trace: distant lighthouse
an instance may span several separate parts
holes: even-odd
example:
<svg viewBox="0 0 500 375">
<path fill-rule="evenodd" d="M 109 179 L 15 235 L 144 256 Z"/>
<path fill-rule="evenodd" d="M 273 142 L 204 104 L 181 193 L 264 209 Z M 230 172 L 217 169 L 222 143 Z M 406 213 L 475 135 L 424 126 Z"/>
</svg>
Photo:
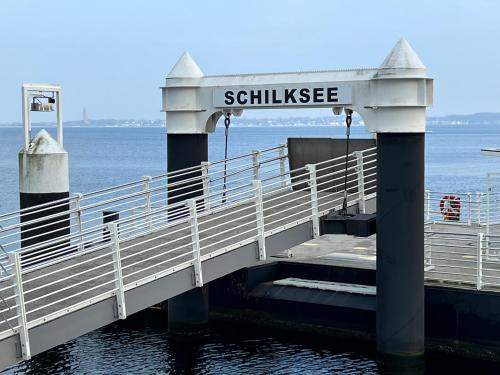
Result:
<svg viewBox="0 0 500 375">
<path fill-rule="evenodd" d="M 82 115 L 83 119 L 83 123 L 84 125 L 88 125 L 89 123 L 87 112 L 86 108 L 84 106 L 83 109 L 83 113 Z"/>
</svg>

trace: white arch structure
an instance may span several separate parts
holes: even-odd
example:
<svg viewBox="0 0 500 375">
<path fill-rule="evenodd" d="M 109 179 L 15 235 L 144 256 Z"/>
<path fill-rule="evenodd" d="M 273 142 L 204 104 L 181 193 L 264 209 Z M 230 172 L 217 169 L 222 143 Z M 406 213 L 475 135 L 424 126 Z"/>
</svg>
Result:
<svg viewBox="0 0 500 375">
<path fill-rule="evenodd" d="M 343 110 L 351 110 L 361 115 L 368 130 L 377 134 L 377 312 L 377 348 L 380 353 L 400 356 L 418 356 L 424 353 L 424 311 L 423 240 L 424 154 L 426 118 L 426 108 L 433 103 L 433 80 L 426 75 L 426 68 L 406 40 L 401 38 L 378 68 L 282 73 L 205 76 L 189 54 L 185 53 L 168 74 L 162 92 L 163 110 L 166 114 L 170 148 L 183 142 L 174 155 L 176 160 L 190 159 L 199 150 L 198 157 L 206 157 L 207 134 L 215 131 L 216 123 L 222 114 L 240 114 L 243 110 L 259 108 L 331 108 L 337 115 Z"/>
<path fill-rule="evenodd" d="M 433 80 L 427 76 L 425 67 L 408 42 L 401 38 L 379 68 L 302 72 L 205 76 L 188 53 L 184 53 L 167 76 L 165 85 L 162 89 L 162 109 L 167 115 L 167 130 L 169 134 L 189 134 L 210 133 L 214 131 L 217 122 L 224 111 L 240 114 L 242 110 L 262 108 L 348 108 L 360 114 L 370 132 L 379 133 L 420 133 L 425 131 L 425 109 L 433 103 Z"/>
</svg>

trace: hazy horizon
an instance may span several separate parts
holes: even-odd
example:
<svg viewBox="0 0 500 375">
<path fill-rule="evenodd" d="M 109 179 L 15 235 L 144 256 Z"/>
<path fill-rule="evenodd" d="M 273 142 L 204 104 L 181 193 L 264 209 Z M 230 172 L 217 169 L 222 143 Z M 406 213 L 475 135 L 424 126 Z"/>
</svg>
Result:
<svg viewBox="0 0 500 375">
<path fill-rule="evenodd" d="M 242 116 L 233 118 L 232 122 L 235 123 L 241 122 L 264 121 L 268 120 L 277 121 L 282 120 L 305 119 L 315 120 L 324 119 L 329 119 L 332 121 L 343 121 L 344 116 L 334 116 L 333 114 L 325 115 L 316 115 L 308 116 L 305 110 L 302 115 L 296 115 L 269 117 L 249 117 Z M 479 113 L 457 114 L 448 114 L 440 116 L 427 116 L 427 121 L 457 117 L 466 117 L 490 115 L 499 118 L 495 120 L 500 122 L 500 112 L 481 112 Z M 141 121 L 154 123 L 161 122 L 165 123 L 165 116 L 161 118 L 88 118 L 88 122 L 119 121 Z M 56 124 L 55 120 L 51 121 L 40 121 L 31 123 L 33 126 L 48 125 L 54 125 Z M 0 122 L 0 126 L 22 126 L 22 121 L 15 121 L 13 122 Z M 83 119 L 65 119 L 63 123 L 76 123 L 83 122 Z M 362 120 L 362 117 L 355 113 L 353 118 L 355 121 Z M 483 119 L 479 121 L 485 121 Z M 218 125 L 220 125 L 220 120 Z"/>
</svg>

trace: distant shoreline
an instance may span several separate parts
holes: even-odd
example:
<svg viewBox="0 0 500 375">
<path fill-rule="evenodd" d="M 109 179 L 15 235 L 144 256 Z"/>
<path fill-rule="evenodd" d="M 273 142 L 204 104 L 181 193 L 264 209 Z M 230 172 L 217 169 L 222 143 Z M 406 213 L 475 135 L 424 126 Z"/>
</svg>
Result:
<svg viewBox="0 0 500 375">
<path fill-rule="evenodd" d="M 317 125 L 319 124 L 311 125 L 302 124 L 298 125 L 241 125 L 233 124 L 231 128 L 239 128 L 243 129 L 248 128 L 328 128 L 330 127 L 341 128 L 346 126 L 343 124 Z M 134 126 L 126 125 L 72 125 L 65 128 L 84 129 L 150 129 L 155 129 L 164 128 L 165 125 Z M 431 123 L 427 122 L 427 126 L 474 126 L 483 125 L 500 126 L 500 124 L 484 123 Z M 45 128 L 50 129 L 55 129 L 56 125 L 33 125 L 32 129 L 41 129 Z M 0 125 L 0 129 L 21 129 L 22 125 Z M 366 126 L 363 124 L 352 124 L 353 127 L 361 127 Z M 217 128 L 223 128 L 223 125 L 218 125 Z"/>
<path fill-rule="evenodd" d="M 328 116 L 312 117 L 298 116 L 296 117 L 270 118 L 255 118 L 237 117 L 232 120 L 232 127 L 321 127 L 344 126 L 344 116 Z M 165 120 L 158 119 L 154 120 L 140 119 L 111 119 L 89 119 L 87 124 L 81 120 L 65 121 L 63 125 L 67 128 L 71 127 L 80 128 L 101 128 L 105 127 L 128 128 L 157 128 L 166 126 Z M 485 112 L 476 114 L 437 116 L 427 117 L 427 125 L 451 125 L 455 126 L 464 125 L 500 125 L 500 113 L 492 112 Z M 55 122 L 38 122 L 33 124 L 33 127 L 55 127 Z M 21 122 L 13 122 L 9 123 L 0 123 L 0 128 L 15 127 L 22 127 Z M 353 126 L 364 126 L 361 116 L 354 116 L 353 121 Z"/>
<path fill-rule="evenodd" d="M 315 124 L 307 125 L 309 124 L 288 125 L 266 124 L 249 125 L 233 124 L 231 128 L 243 128 L 241 129 L 250 128 L 328 128 L 330 127 L 341 128 L 346 126 L 343 124 L 329 124 L 325 125 Z M 146 125 L 148 126 L 141 125 L 135 126 L 127 125 L 69 125 L 64 128 L 87 129 L 154 129 L 163 128 L 167 125 Z M 438 123 L 432 122 L 427 122 L 427 126 L 472 126 L 485 125 L 500 126 L 500 124 L 488 123 L 451 123 L 442 122 Z M 32 129 L 41 129 L 45 128 L 52 129 L 57 127 L 54 125 L 51 124 L 47 125 L 33 125 Z M 19 129 L 23 127 L 20 125 L 0 125 L 0 129 Z M 353 127 L 361 127 L 366 126 L 363 124 L 352 124 Z M 223 128 L 225 125 L 218 125 L 217 128 Z"/>
</svg>

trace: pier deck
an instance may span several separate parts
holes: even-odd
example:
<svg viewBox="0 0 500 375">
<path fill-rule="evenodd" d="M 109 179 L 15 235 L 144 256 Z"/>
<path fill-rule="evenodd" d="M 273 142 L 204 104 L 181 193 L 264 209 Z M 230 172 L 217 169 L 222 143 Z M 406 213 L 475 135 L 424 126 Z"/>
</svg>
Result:
<svg viewBox="0 0 500 375">
<path fill-rule="evenodd" d="M 444 285 L 457 288 L 478 289 L 478 233 L 484 233 L 485 228 L 481 226 L 472 226 L 435 223 L 426 225 L 424 274 L 426 283 Z M 368 237 L 356 237 L 348 235 L 327 234 L 294 247 L 288 251 L 289 257 L 280 259 L 280 261 L 314 264 L 325 264 L 343 267 L 376 270 L 376 234 Z M 498 251 L 498 245 L 492 244 L 488 254 L 488 244 L 486 240 L 482 246 L 481 261 L 481 282 L 480 289 L 500 292 L 499 279 L 500 281 L 500 255 Z M 495 237 L 500 235 L 500 224 L 490 226 L 490 234 Z"/>
</svg>

